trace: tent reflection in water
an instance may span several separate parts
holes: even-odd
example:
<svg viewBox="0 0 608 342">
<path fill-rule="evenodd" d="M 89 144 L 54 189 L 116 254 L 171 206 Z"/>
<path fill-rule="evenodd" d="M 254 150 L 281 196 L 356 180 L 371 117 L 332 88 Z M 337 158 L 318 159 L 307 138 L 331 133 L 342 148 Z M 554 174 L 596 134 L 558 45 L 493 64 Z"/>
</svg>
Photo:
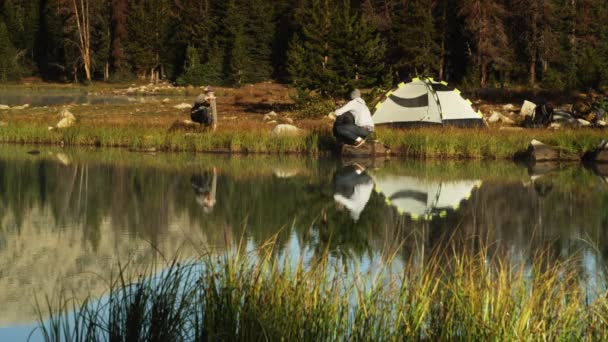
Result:
<svg viewBox="0 0 608 342">
<path fill-rule="evenodd" d="M 375 177 L 376 192 L 383 194 L 388 204 L 396 207 L 398 212 L 403 215 L 408 215 L 415 220 L 429 220 L 435 217 L 446 217 L 449 210 L 458 210 L 462 201 L 468 200 L 474 190 L 480 187 L 482 183 L 480 180 L 463 180 L 437 181 L 408 176 L 388 175 L 380 175 Z"/>
</svg>

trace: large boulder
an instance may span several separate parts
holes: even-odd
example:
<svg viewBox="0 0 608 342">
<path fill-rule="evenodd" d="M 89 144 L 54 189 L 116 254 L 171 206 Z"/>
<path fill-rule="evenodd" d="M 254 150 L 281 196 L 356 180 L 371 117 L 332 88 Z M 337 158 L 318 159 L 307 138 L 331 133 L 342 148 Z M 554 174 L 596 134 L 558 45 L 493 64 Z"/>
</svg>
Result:
<svg viewBox="0 0 608 342">
<path fill-rule="evenodd" d="M 341 155 L 345 157 L 351 157 L 374 156 L 385 156 L 389 155 L 391 151 L 390 148 L 378 140 L 370 140 L 358 147 L 351 145 L 344 144 L 341 148 Z"/>
<path fill-rule="evenodd" d="M 55 126 L 49 127 L 49 130 L 58 129 L 64 129 L 69 128 L 74 126 L 76 122 L 76 117 L 67 109 L 65 109 L 60 112 L 59 116 L 60 120 Z"/>
<path fill-rule="evenodd" d="M 517 159 L 526 160 L 534 162 L 557 161 L 563 161 L 578 160 L 581 158 L 575 155 L 564 152 L 559 149 L 545 144 L 540 141 L 533 139 L 530 143 L 527 150 L 522 152 L 517 153 L 514 157 Z"/>
<path fill-rule="evenodd" d="M 197 131 L 201 129 L 201 125 L 197 123 L 190 120 L 177 120 L 169 127 L 169 132 L 180 131 Z"/>
<path fill-rule="evenodd" d="M 287 124 L 280 124 L 276 126 L 275 126 L 272 131 L 271 133 L 278 136 L 291 136 L 303 134 L 305 131 L 293 125 Z"/>
<path fill-rule="evenodd" d="M 488 123 L 493 123 L 491 124 L 498 123 L 503 123 L 507 125 L 514 125 L 515 121 L 499 112 L 493 111 L 490 117 L 487 119 Z"/>
<path fill-rule="evenodd" d="M 583 158 L 586 161 L 600 163 L 608 163 L 608 140 L 602 140 L 598 146 L 594 150 L 586 152 Z"/>
</svg>

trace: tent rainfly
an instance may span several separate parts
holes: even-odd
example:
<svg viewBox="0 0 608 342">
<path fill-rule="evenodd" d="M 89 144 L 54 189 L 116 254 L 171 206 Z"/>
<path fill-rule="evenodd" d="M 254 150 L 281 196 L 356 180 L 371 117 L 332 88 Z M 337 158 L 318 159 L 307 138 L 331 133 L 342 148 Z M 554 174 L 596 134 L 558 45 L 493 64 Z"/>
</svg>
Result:
<svg viewBox="0 0 608 342">
<path fill-rule="evenodd" d="M 375 189 L 377 193 L 381 193 L 385 198 L 385 202 L 389 205 L 394 206 L 401 215 L 408 215 L 414 220 L 430 220 L 436 217 L 444 218 L 450 210 L 458 210 L 462 202 L 469 199 L 473 191 L 481 186 L 481 180 L 436 181 L 427 180 L 409 176 L 382 175 L 375 177 Z"/>
<path fill-rule="evenodd" d="M 373 118 L 375 125 L 410 126 L 439 125 L 450 125 L 464 127 L 477 127 L 484 126 L 482 112 L 475 112 L 470 101 L 463 98 L 459 90 L 449 87 L 446 82 L 438 82 L 430 78 L 415 78 L 409 83 L 401 83 L 396 90 L 388 92 L 385 99 L 377 104 Z"/>
</svg>

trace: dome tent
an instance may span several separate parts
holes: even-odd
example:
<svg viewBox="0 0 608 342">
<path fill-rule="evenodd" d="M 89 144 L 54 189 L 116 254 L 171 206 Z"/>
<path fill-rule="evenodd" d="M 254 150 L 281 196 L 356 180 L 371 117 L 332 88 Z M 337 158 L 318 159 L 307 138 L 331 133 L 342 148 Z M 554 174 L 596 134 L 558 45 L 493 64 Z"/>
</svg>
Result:
<svg viewBox="0 0 608 342">
<path fill-rule="evenodd" d="M 459 90 L 449 87 L 446 82 L 438 82 L 430 78 L 414 78 L 410 83 L 401 83 L 396 90 L 390 91 L 385 95 L 385 99 L 377 104 L 373 118 L 375 125 L 410 126 L 439 125 L 448 125 L 464 127 L 479 127 L 484 125 L 482 113 L 473 110 L 471 101 L 463 98 Z"/>
</svg>

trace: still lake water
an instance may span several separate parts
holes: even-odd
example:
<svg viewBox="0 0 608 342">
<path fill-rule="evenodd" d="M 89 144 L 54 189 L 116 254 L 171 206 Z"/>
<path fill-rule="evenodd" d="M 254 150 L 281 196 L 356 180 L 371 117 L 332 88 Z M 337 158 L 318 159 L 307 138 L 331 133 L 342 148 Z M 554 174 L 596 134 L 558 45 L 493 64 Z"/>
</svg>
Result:
<svg viewBox="0 0 608 342">
<path fill-rule="evenodd" d="M 0 93 L 0 105 L 17 106 L 28 104 L 32 107 L 38 107 L 64 105 L 73 104 L 84 105 L 110 105 L 134 103 L 161 102 L 167 96 L 153 95 L 148 95 L 144 96 L 138 95 L 127 96 L 107 95 L 91 95 L 84 92 L 62 91 L 30 91 L 3 89 Z"/>
<path fill-rule="evenodd" d="M 604 273 L 608 251 L 608 167 L 584 167 L 577 165 L 538 165 L 532 168 L 508 162 L 428 162 L 409 160 L 378 160 L 357 165 L 339 160 L 284 156 L 237 156 L 178 154 L 142 154 L 119 150 L 67 150 L 37 146 L 40 154 L 27 154 L 31 148 L 0 145 L 0 340 L 24 340 L 36 324 L 35 298 L 43 300 L 63 289 L 77 297 L 102 296 L 107 288 L 107 282 L 119 261 L 132 263 L 133 268 L 146 269 L 172 258 L 195 258 L 203 253 L 220 252 L 233 247 L 243 239 L 253 248 L 278 234 L 279 254 L 295 256 L 317 254 L 329 249 L 333 259 L 371 269 L 387 249 L 397 250 L 397 263 L 420 252 L 419 245 L 430 251 L 450 239 L 479 239 L 488 243 L 496 254 L 510 263 L 526 264 L 536 252 L 542 251 L 555 261 L 573 257 L 580 259 L 580 268 L 590 291 L 600 291 L 606 288 Z"/>
</svg>

